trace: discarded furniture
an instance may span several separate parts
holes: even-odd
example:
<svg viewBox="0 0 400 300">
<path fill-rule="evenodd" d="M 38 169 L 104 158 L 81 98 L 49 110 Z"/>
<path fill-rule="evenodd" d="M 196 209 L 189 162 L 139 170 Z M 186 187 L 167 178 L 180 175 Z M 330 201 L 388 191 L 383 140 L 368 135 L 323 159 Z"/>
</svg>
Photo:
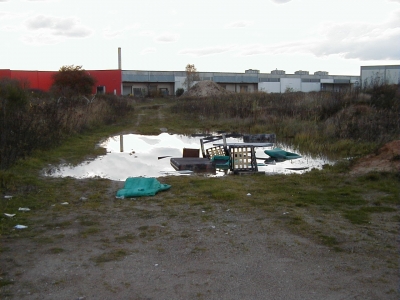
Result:
<svg viewBox="0 0 400 300">
<path fill-rule="evenodd" d="M 207 158 L 203 158 L 197 157 L 198 158 L 190 157 L 184 157 L 180 158 L 171 158 L 170 161 L 171 166 L 177 171 L 188 170 L 195 172 L 215 172 L 215 168 L 212 164 L 211 160 Z"/>
<path fill-rule="evenodd" d="M 275 143 L 276 141 L 276 135 L 274 134 L 255 134 L 251 135 L 250 134 L 246 135 L 243 135 L 243 141 L 247 143 L 258 142 L 266 142 Z"/>
<path fill-rule="evenodd" d="M 248 142 L 227 143 L 226 138 L 232 136 L 223 134 L 224 135 L 206 137 L 201 139 L 200 142 L 202 157 L 201 159 L 196 152 L 193 156 L 184 150 L 184 154 L 182 158 L 171 158 L 170 162 L 176 171 L 189 170 L 196 172 L 214 172 L 218 169 L 225 170 L 229 170 L 235 173 L 250 172 L 258 172 L 257 159 L 255 155 L 255 148 L 260 147 L 272 147 L 274 143 L 265 140 L 275 140 L 275 134 L 267 135 L 254 136 L 249 137 Z M 205 146 L 211 142 L 213 146 L 206 148 Z"/>
<path fill-rule="evenodd" d="M 198 159 L 199 155 L 200 150 L 199 149 L 183 148 L 183 157 L 197 157 Z"/>
</svg>

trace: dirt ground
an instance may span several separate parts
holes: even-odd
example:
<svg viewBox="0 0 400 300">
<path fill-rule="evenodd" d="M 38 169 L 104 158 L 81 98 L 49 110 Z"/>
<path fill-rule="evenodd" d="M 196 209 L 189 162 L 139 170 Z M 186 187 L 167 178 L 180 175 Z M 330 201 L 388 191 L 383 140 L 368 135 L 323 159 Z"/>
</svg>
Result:
<svg viewBox="0 0 400 300">
<path fill-rule="evenodd" d="M 291 211 L 283 208 L 268 212 L 254 209 L 242 209 L 219 203 L 210 203 L 207 207 L 178 204 L 170 206 L 163 205 L 163 197 L 173 197 L 173 190 L 160 193 L 154 197 L 138 198 L 131 200 L 115 199 L 115 193 L 124 183 L 110 181 L 107 194 L 108 200 L 93 207 L 88 207 L 84 196 L 72 198 L 68 205 L 49 205 L 48 209 L 32 213 L 31 226 L 26 230 L 15 230 L 8 238 L 2 238 L 0 265 L 2 277 L 1 299 L 205 299 L 399 299 L 398 242 L 398 223 L 388 222 L 387 217 L 377 214 L 369 226 L 357 228 L 348 224 L 334 212 L 327 212 L 319 219 L 304 207 L 304 214 L 310 224 L 334 227 L 341 238 L 340 250 L 318 243 L 314 239 L 290 230 L 287 224 Z M 384 170 L 398 161 L 399 141 L 394 141 L 367 159 L 359 161 L 353 169 L 353 173 L 379 168 Z"/>
<path fill-rule="evenodd" d="M 374 153 L 358 160 L 351 170 L 351 174 L 355 174 L 358 175 L 373 171 L 399 172 L 400 172 L 400 140 L 395 140 L 385 145 L 376 152 L 378 153 Z"/>
</svg>

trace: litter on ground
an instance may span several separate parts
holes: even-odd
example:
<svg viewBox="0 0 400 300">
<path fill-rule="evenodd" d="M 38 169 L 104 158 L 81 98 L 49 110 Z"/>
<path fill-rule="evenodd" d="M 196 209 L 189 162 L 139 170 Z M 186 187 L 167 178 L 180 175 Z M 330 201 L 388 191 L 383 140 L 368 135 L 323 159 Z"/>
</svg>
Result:
<svg viewBox="0 0 400 300">
<path fill-rule="evenodd" d="M 16 229 L 24 229 L 28 228 L 28 226 L 22 225 L 17 225 L 13 227 Z"/>
<path fill-rule="evenodd" d="M 23 208 L 21 207 L 17 210 L 22 211 L 30 211 L 30 209 L 28 208 Z"/>
<path fill-rule="evenodd" d="M 116 198 L 127 198 L 145 196 L 154 196 L 157 192 L 167 190 L 171 187 L 171 185 L 165 184 L 161 184 L 156 178 L 134 177 L 130 177 L 125 180 L 124 188 L 117 191 Z"/>
</svg>

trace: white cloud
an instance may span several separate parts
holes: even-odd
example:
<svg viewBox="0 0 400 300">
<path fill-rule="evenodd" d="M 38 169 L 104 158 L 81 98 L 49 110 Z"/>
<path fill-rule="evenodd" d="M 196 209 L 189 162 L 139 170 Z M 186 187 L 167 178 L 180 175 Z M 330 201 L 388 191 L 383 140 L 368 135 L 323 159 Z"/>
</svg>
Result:
<svg viewBox="0 0 400 300">
<path fill-rule="evenodd" d="M 154 41 L 162 43 L 168 43 L 177 41 L 179 38 L 179 34 L 169 33 L 164 33 L 159 35 L 154 38 Z"/>
<path fill-rule="evenodd" d="M 201 56 L 207 56 L 219 54 L 231 51 L 237 46 L 234 45 L 230 45 L 226 46 L 216 46 L 200 48 L 190 48 L 184 49 L 178 52 L 178 53 L 182 55 Z"/>
<path fill-rule="evenodd" d="M 4 19 L 8 18 L 11 14 L 12 13 L 1 11 L 0 12 L 0 20 L 3 19 Z M 0 0 L 0 2 L 6 2 L 1 0 Z"/>
<path fill-rule="evenodd" d="M 132 30 L 135 30 L 141 26 L 138 24 L 134 24 L 123 28 L 121 28 L 116 30 L 109 27 L 105 28 L 103 31 L 103 36 L 108 39 L 123 38 L 125 34 Z"/>
<path fill-rule="evenodd" d="M 142 31 L 137 34 L 140 36 L 154 36 L 155 34 L 154 32 L 150 30 L 145 30 L 147 31 Z"/>
<path fill-rule="evenodd" d="M 93 32 L 89 28 L 82 26 L 78 20 L 74 18 L 61 18 L 39 15 L 28 19 L 25 23 L 26 27 L 31 30 L 40 31 L 41 35 L 50 35 L 66 37 L 76 37 L 80 38 L 89 36 Z"/>
<path fill-rule="evenodd" d="M 103 30 L 103 36 L 108 39 L 118 38 L 123 36 L 124 31 L 122 30 L 112 30 L 108 28 L 107 28 Z"/>
<path fill-rule="evenodd" d="M 400 3 L 400 0 L 390 0 L 388 1 Z"/>
<path fill-rule="evenodd" d="M 227 28 L 242 28 L 247 27 L 251 25 L 253 25 L 254 22 L 250 21 L 240 20 L 242 21 L 238 21 L 230 23 L 225 26 Z"/>
<path fill-rule="evenodd" d="M 354 23 L 350 22 L 338 24 L 325 24 L 320 31 L 324 38 L 319 42 L 311 50 L 318 56 L 330 55 L 335 54 L 339 54 L 346 58 L 356 58 L 362 60 L 381 60 L 383 59 L 396 60 L 400 59 L 400 52 L 398 46 L 400 43 L 400 11 L 397 11 L 389 21 L 380 24 L 360 23 Z"/>
<path fill-rule="evenodd" d="M 271 1 L 278 4 L 282 4 L 290 2 L 292 0 L 273 0 Z"/>
<path fill-rule="evenodd" d="M 52 35 L 44 33 L 38 33 L 40 34 L 27 35 L 23 37 L 22 36 L 22 41 L 23 41 L 28 44 L 36 45 L 47 44 L 56 44 L 62 42 L 63 40 L 62 38 Z"/>
<path fill-rule="evenodd" d="M 325 24 L 319 31 L 320 37 L 314 37 L 310 39 L 293 42 L 274 44 L 252 44 L 243 46 L 238 49 L 237 56 L 271 55 L 286 54 L 313 54 L 318 57 L 333 55 L 338 55 L 347 59 L 372 60 L 400 60 L 400 53 L 398 45 L 400 45 L 400 11 L 398 11 L 386 22 L 379 24 L 362 23 L 358 22 L 334 23 Z"/>
<path fill-rule="evenodd" d="M 311 41 L 307 42 L 303 41 L 301 42 L 295 42 L 281 43 L 272 45 L 254 44 L 244 46 L 240 48 L 237 54 L 239 56 L 267 55 L 267 54 L 271 55 L 280 54 L 287 54 L 304 53 L 309 52 L 308 46 Z"/>
<path fill-rule="evenodd" d="M 150 54 L 157 52 L 156 48 L 152 47 L 148 47 L 150 48 L 146 48 L 141 51 L 141 55 L 145 55 Z"/>
</svg>

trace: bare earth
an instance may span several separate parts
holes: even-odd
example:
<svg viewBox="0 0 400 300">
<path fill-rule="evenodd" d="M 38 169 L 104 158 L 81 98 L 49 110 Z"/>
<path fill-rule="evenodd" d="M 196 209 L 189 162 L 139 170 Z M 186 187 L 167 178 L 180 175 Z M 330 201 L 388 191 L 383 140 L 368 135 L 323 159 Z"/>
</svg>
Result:
<svg viewBox="0 0 400 300">
<path fill-rule="evenodd" d="M 67 205 L 49 205 L 48 210 L 33 213 L 33 226 L 26 231 L 15 231 L 10 237 L 2 239 L 1 267 L 4 278 L 9 284 L 2 286 L 0 295 L 2 299 L 361 299 L 399 299 L 398 257 L 387 257 L 382 250 L 388 247 L 398 249 L 396 240 L 397 224 L 377 213 L 369 227 L 350 230 L 346 220 L 327 211 L 322 220 L 314 219 L 312 212 L 304 208 L 304 214 L 310 224 L 319 222 L 335 228 L 342 237 L 341 250 L 337 251 L 306 236 L 297 234 L 286 226 L 291 212 L 284 209 L 268 212 L 253 209 L 247 210 L 211 202 L 208 208 L 178 204 L 167 207 L 163 205 L 163 197 L 173 198 L 173 189 L 150 197 L 127 200 L 114 199 L 115 191 L 122 187 L 123 182 L 110 182 L 107 201 L 91 208 L 87 207 L 86 198 L 75 198 Z M 360 160 L 359 170 L 366 170 L 365 165 Z M 393 146 L 398 150 L 398 141 Z"/>
</svg>

